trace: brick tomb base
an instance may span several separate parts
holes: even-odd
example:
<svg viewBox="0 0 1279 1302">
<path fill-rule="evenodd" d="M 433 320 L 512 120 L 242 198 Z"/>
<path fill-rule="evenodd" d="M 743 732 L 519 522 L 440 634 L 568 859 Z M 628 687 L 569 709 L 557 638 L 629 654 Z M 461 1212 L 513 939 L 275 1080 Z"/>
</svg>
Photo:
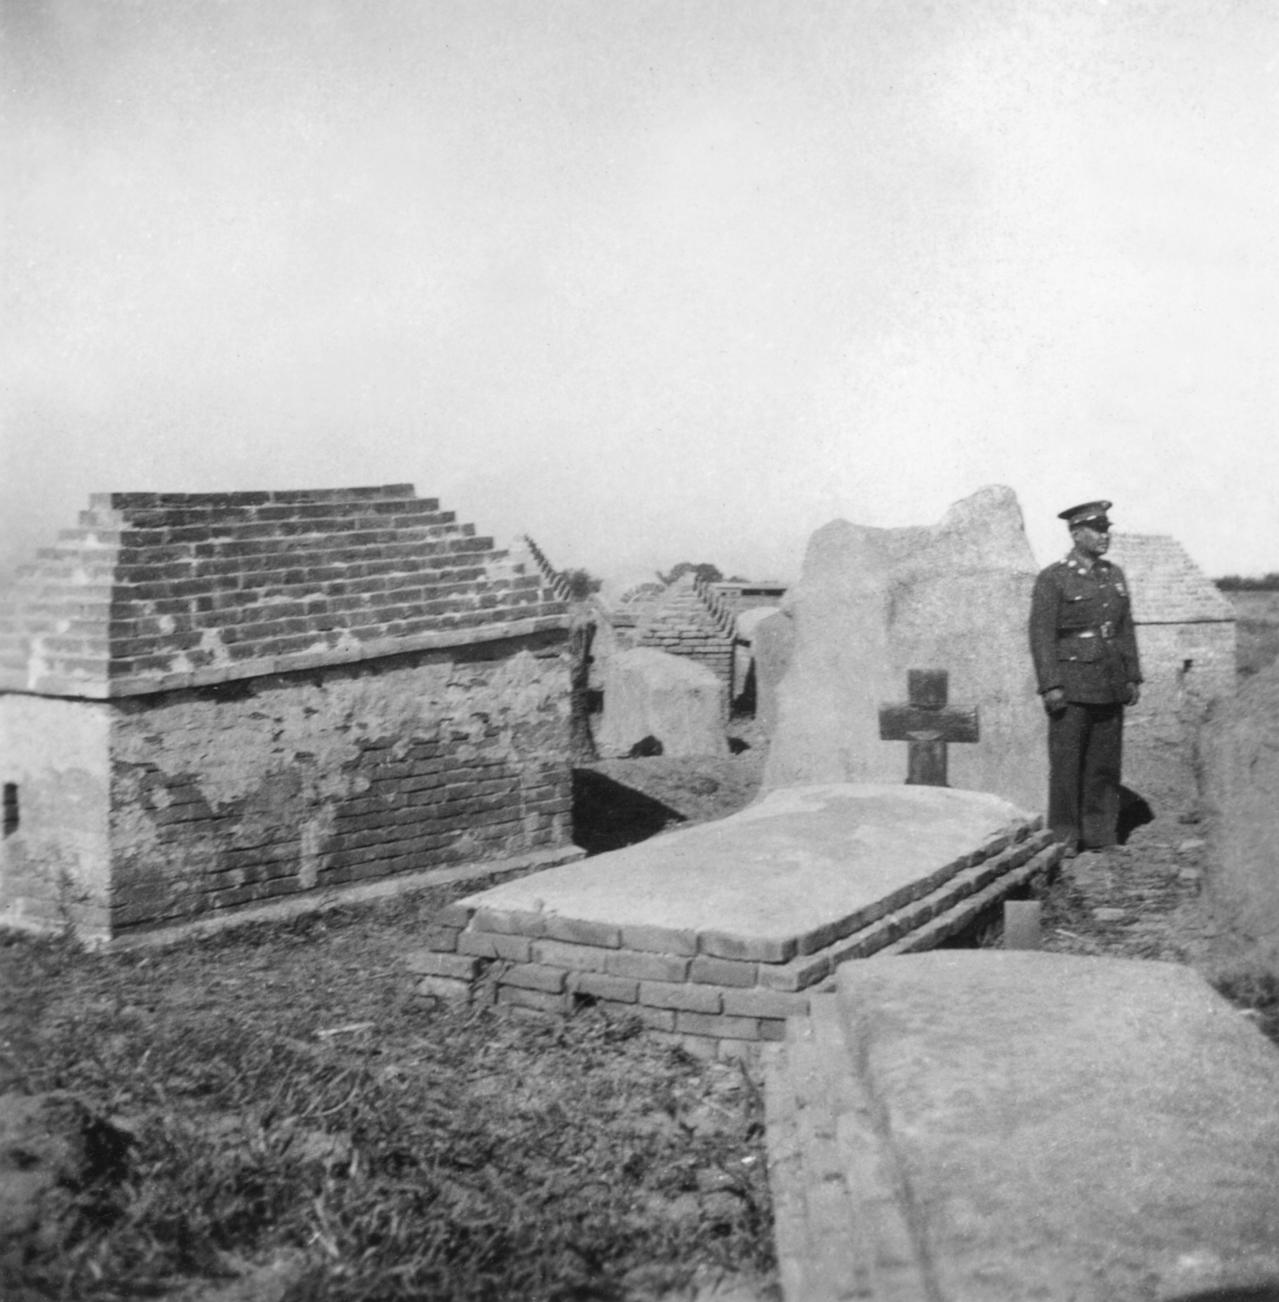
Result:
<svg viewBox="0 0 1279 1302">
<path fill-rule="evenodd" d="M 827 986 L 843 960 L 932 948 L 1056 863 L 1061 852 L 1039 820 L 994 795 L 936 787 L 833 784 L 777 790 L 738 814 L 571 865 L 548 870 L 469 896 L 439 913 L 412 964 L 427 992 L 561 1015 L 586 1002 L 639 1018 L 646 1027 L 703 1052 L 740 1053 L 744 1042 L 781 1039 L 786 1017 L 808 1012 L 810 992 Z"/>
</svg>

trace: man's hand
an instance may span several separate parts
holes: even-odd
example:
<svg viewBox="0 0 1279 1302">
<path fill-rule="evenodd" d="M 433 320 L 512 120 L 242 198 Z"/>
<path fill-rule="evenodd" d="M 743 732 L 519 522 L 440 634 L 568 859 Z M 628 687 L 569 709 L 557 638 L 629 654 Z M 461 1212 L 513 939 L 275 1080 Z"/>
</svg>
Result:
<svg viewBox="0 0 1279 1302">
<path fill-rule="evenodd" d="M 1045 710 L 1050 714 L 1060 713 L 1066 706 L 1065 690 L 1061 688 L 1052 688 L 1043 693 L 1043 702 Z"/>
<path fill-rule="evenodd" d="M 1138 683 L 1130 682 L 1128 686 L 1129 695 L 1127 705 L 1134 706 L 1140 701 L 1140 687 Z"/>
</svg>

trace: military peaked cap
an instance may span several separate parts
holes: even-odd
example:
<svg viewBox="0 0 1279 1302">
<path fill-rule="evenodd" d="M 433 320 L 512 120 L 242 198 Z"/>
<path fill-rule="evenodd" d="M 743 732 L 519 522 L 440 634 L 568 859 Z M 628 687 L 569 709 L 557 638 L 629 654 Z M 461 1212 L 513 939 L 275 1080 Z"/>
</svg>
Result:
<svg viewBox="0 0 1279 1302">
<path fill-rule="evenodd" d="M 1111 527 L 1106 513 L 1112 505 L 1111 501 L 1099 500 L 1077 505 L 1059 513 L 1058 518 L 1065 520 L 1070 528 L 1089 527 L 1107 531 Z"/>
</svg>

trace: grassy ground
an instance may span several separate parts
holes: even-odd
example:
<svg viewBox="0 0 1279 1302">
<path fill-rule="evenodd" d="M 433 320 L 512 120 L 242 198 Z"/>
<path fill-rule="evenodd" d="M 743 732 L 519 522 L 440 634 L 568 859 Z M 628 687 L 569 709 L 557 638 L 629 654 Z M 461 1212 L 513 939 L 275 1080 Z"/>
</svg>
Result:
<svg viewBox="0 0 1279 1302">
<path fill-rule="evenodd" d="M 717 1278 L 765 1279 L 772 1266 L 759 1082 L 741 1065 L 698 1061 L 589 1010 L 555 1024 L 453 1006 L 419 995 L 406 963 L 422 925 L 449 895 L 440 892 L 149 954 L 92 955 L 69 945 L 7 937 L 0 949 L 0 978 L 12 996 L 4 1056 L 8 1090 L 21 1095 L 60 1091 L 74 1100 L 81 1120 L 79 1165 L 45 1198 L 42 1219 L 0 1265 L 0 1297 L 156 1297 L 202 1279 L 207 1288 L 182 1295 L 217 1297 L 216 1282 L 237 1281 L 228 1297 L 554 1299 L 688 1297 Z"/>
<path fill-rule="evenodd" d="M 484 884 L 473 883 L 279 926 L 256 927 L 179 948 L 109 955 L 86 953 L 67 942 L 0 936 L 0 1141 L 4 1101 L 52 1092 L 72 1118 L 71 1153 L 41 1202 L 39 1219 L 0 1247 L 0 1298 L 155 1298 L 186 1302 L 300 1302 L 304 1299 L 694 1299 L 776 1300 L 759 1078 L 743 1065 L 701 1062 L 589 1009 L 554 1024 L 443 1003 L 418 993 L 410 965 L 423 928 L 443 904 Z M 1180 771 L 1165 779 L 1156 765 L 1139 785 L 1153 812 L 1122 849 L 1077 860 L 1044 898 L 1045 948 L 1199 963 L 1212 939 L 1196 904 L 1206 842 Z M 709 764 L 659 758 L 607 762 L 577 773 L 579 832 L 596 851 L 732 811 L 752 799 L 761 777 L 762 749 L 749 747 Z M 1225 992 L 1279 1040 L 1279 988 L 1243 970 L 1218 981 Z"/>
</svg>

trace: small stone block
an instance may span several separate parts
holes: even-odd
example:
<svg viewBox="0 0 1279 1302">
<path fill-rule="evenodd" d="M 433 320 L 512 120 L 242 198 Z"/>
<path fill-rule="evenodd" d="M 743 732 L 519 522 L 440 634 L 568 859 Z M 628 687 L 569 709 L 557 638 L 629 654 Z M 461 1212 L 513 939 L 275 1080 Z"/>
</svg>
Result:
<svg viewBox="0 0 1279 1302">
<path fill-rule="evenodd" d="M 616 951 L 600 947 L 550 940 L 539 940 L 532 943 L 532 957 L 535 962 L 555 965 L 567 969 L 603 972 L 607 970 L 608 960 Z"/>
<path fill-rule="evenodd" d="M 468 929 L 457 934 L 457 948 L 459 953 L 473 955 L 484 958 L 499 959 L 515 962 L 529 962 L 532 956 L 532 941 L 526 937 L 474 931 Z"/>
<path fill-rule="evenodd" d="M 692 959 L 689 967 L 688 980 L 694 982 L 739 987 L 750 987 L 756 984 L 758 977 L 758 964 L 700 955 Z"/>
<path fill-rule="evenodd" d="M 699 951 L 711 956 L 742 961 L 779 964 L 787 962 L 797 954 L 797 941 L 793 938 L 743 937 L 721 932 L 707 931 L 698 934 Z"/>
<path fill-rule="evenodd" d="M 421 938 L 425 946 L 432 950 L 443 952 L 451 952 L 456 950 L 458 946 L 459 929 L 450 927 L 428 927 L 421 934 Z"/>
<path fill-rule="evenodd" d="M 992 858 L 1002 853 L 1011 844 L 1012 838 L 1010 833 L 1002 833 L 991 838 L 982 845 L 980 853 L 984 858 Z"/>
<path fill-rule="evenodd" d="M 567 974 L 564 969 L 532 963 L 515 965 L 499 974 L 498 982 L 501 987 L 510 986 L 559 994 L 565 989 Z"/>
<path fill-rule="evenodd" d="M 621 943 L 624 947 L 639 951 L 691 956 L 698 952 L 698 939 L 695 931 L 675 929 L 648 925 L 636 925 L 621 927 Z"/>
<path fill-rule="evenodd" d="M 467 926 L 475 912 L 475 908 L 454 904 L 449 904 L 436 911 L 431 918 L 432 925 L 462 928 Z"/>
<path fill-rule="evenodd" d="M 536 990 L 505 985 L 499 988 L 497 1001 L 499 1005 L 512 1006 L 542 1013 L 563 1015 L 566 1011 L 566 997 L 562 994 L 558 995 Z"/>
<path fill-rule="evenodd" d="M 584 995 L 625 1004 L 634 1004 L 639 1000 L 639 981 L 594 972 L 582 971 L 569 974 L 568 988 L 571 993 Z"/>
<path fill-rule="evenodd" d="M 676 1014 L 675 1030 L 688 1034 L 708 1036 L 723 1039 L 759 1040 L 759 1024 L 756 1018 L 704 1014 L 699 1012 L 681 1011 Z"/>
<path fill-rule="evenodd" d="M 467 1002 L 471 996 L 471 987 L 470 982 L 443 977 L 427 976 L 421 979 L 414 988 L 416 993 L 448 1001 Z"/>
<path fill-rule="evenodd" d="M 1003 945 L 1004 949 L 1035 950 L 1041 949 L 1041 901 L 1033 900 L 1005 900 L 1004 905 L 1004 926 Z"/>
<path fill-rule="evenodd" d="M 553 914 L 546 914 L 544 934 L 548 939 L 582 945 L 612 948 L 617 948 L 622 944 L 619 927 L 599 922 L 574 918 Z"/>
<path fill-rule="evenodd" d="M 470 925 L 474 930 L 539 938 L 545 933 L 545 915 L 540 912 L 513 910 L 497 910 L 485 907 L 477 909 Z"/>
<path fill-rule="evenodd" d="M 628 1015 L 634 1015 L 644 1027 L 651 1030 L 664 1031 L 673 1031 L 675 1027 L 675 1020 L 676 1014 L 674 1010 L 659 1008 L 638 1004 L 632 1009 L 628 1009 Z"/>
<path fill-rule="evenodd" d="M 717 1049 L 717 1058 L 721 1061 L 731 1062 L 736 1061 L 758 1065 L 765 1046 L 758 1041 L 740 1039 L 721 1039 L 714 1042 Z"/>
<path fill-rule="evenodd" d="M 786 1020 L 762 1017 L 758 1020 L 760 1040 L 780 1042 L 784 1041 L 786 1037 Z"/>
<path fill-rule="evenodd" d="M 673 1032 L 653 1031 L 650 1036 L 656 1042 L 667 1045 L 691 1057 L 706 1061 L 713 1061 L 717 1056 L 718 1041 L 704 1037 L 678 1034 Z"/>
<path fill-rule="evenodd" d="M 405 955 L 405 963 L 409 971 L 429 976 L 443 977 L 466 981 L 474 980 L 484 965 L 482 960 L 478 958 L 426 950 L 417 950 Z"/>
<path fill-rule="evenodd" d="M 809 998 L 806 994 L 786 992 L 757 987 L 750 989 L 732 989 L 724 991 L 723 1004 L 723 1013 L 760 1018 L 783 1019 L 789 1016 L 807 1015 L 809 1008 Z"/>
<path fill-rule="evenodd" d="M 719 1013 L 721 1006 L 722 992 L 717 988 L 686 983 L 642 982 L 639 988 L 639 1001 L 645 1005 L 707 1013 Z"/>
<path fill-rule="evenodd" d="M 687 978 L 690 962 L 688 958 L 662 953 L 639 953 L 623 949 L 610 952 L 606 964 L 606 970 L 610 974 L 644 980 L 680 982 Z"/>
<path fill-rule="evenodd" d="M 765 987 L 783 991 L 796 991 L 805 989 L 826 977 L 832 970 L 832 960 L 827 954 L 817 954 L 778 966 L 762 965 L 759 970 L 759 984 Z"/>
</svg>

